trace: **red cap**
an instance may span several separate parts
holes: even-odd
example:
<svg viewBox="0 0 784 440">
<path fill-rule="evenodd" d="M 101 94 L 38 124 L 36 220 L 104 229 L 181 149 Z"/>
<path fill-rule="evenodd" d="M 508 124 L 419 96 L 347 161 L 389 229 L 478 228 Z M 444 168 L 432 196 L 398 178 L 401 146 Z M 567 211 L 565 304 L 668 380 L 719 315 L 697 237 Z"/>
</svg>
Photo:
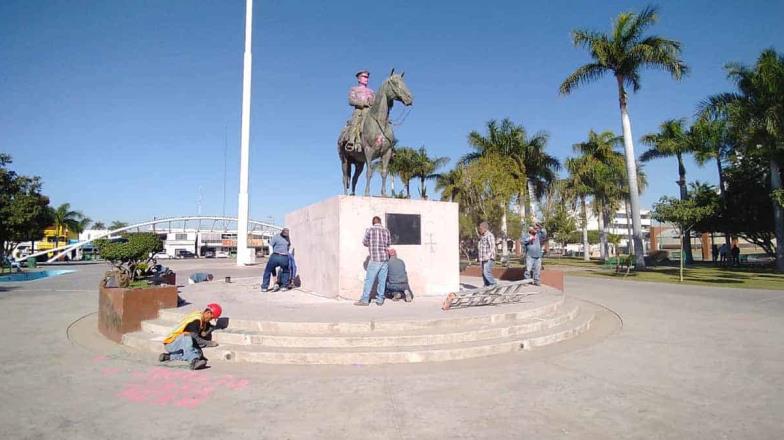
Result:
<svg viewBox="0 0 784 440">
<path fill-rule="evenodd" d="M 206 309 L 209 309 L 212 313 L 214 318 L 216 319 L 220 317 L 222 313 L 222 308 L 219 304 L 215 303 L 211 303 L 206 306 Z"/>
</svg>

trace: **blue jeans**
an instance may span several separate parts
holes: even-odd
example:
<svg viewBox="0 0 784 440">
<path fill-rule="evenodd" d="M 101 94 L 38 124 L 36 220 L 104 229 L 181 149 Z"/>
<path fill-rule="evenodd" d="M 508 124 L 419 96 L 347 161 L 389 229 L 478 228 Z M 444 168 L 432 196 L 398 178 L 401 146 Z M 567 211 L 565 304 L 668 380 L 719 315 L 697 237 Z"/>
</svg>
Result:
<svg viewBox="0 0 784 440">
<path fill-rule="evenodd" d="M 482 265 L 482 273 L 484 284 L 484 286 L 491 286 L 496 284 L 497 282 L 494 277 L 492 272 L 494 264 L 494 260 L 488 260 L 481 263 Z"/>
<path fill-rule="evenodd" d="M 202 357 L 202 352 L 200 348 L 194 345 L 194 341 L 191 335 L 180 334 L 175 340 L 168 344 L 164 344 L 164 348 L 170 355 L 170 360 L 181 360 L 189 362 Z"/>
<path fill-rule="evenodd" d="M 360 300 L 369 304 L 371 291 L 375 280 L 378 278 L 377 289 L 377 295 L 376 300 L 377 304 L 383 304 L 388 270 L 387 262 L 383 262 L 369 261 L 368 263 L 362 296 Z"/>
<path fill-rule="evenodd" d="M 533 276 L 534 283 L 538 285 L 540 284 L 540 279 L 542 263 L 542 259 L 526 256 L 526 264 L 525 279 L 531 279 Z"/>
<path fill-rule="evenodd" d="M 271 274 L 279 267 L 283 268 L 277 283 L 284 287 L 288 285 L 289 274 L 288 257 L 287 255 L 271 254 L 264 271 L 261 288 L 266 290 L 269 286 Z"/>
</svg>

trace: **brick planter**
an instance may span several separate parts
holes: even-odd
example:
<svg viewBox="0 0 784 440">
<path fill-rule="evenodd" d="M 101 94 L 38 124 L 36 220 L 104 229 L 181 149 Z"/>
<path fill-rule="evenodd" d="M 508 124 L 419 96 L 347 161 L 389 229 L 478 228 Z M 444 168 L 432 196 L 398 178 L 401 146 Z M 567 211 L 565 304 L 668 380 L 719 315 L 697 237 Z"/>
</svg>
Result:
<svg viewBox="0 0 784 440">
<path fill-rule="evenodd" d="M 564 292 L 564 272 L 556 270 L 543 269 L 541 273 L 541 283 Z M 516 281 L 524 279 L 524 268 L 507 268 L 495 266 L 493 272 L 494 277 L 500 280 L 511 281 Z M 467 267 L 461 272 L 461 276 L 482 277 L 481 267 L 478 265 L 472 265 Z"/>
<path fill-rule="evenodd" d="M 177 286 L 159 286 L 133 289 L 127 288 L 107 288 L 101 285 L 99 289 L 99 310 L 98 329 L 106 337 L 116 342 L 121 342 L 123 334 L 140 330 L 142 321 L 157 318 L 159 309 L 166 308 L 172 308 L 177 306 Z"/>
</svg>

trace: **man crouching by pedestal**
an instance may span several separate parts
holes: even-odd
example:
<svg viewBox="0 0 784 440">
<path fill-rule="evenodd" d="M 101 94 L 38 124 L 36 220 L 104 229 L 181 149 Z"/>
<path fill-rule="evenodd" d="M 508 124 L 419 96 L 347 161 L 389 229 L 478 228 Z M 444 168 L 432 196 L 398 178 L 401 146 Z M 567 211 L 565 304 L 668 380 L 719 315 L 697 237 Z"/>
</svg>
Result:
<svg viewBox="0 0 784 440">
<path fill-rule="evenodd" d="M 407 302 L 411 302 L 413 298 L 413 294 L 409 285 L 405 263 L 397 257 L 396 249 L 388 248 L 389 259 L 387 263 L 388 269 L 387 273 L 386 294 L 390 295 L 394 302 L 402 298 Z"/>
<path fill-rule="evenodd" d="M 188 362 L 190 370 L 197 370 L 205 367 L 208 361 L 203 355 L 201 346 L 218 346 L 214 342 L 205 340 L 210 334 L 212 330 L 211 320 L 219 318 L 222 312 L 220 304 L 211 303 L 202 312 L 196 311 L 190 313 L 183 318 L 178 325 L 163 342 L 166 353 L 159 354 L 159 361 L 180 360 Z"/>
</svg>

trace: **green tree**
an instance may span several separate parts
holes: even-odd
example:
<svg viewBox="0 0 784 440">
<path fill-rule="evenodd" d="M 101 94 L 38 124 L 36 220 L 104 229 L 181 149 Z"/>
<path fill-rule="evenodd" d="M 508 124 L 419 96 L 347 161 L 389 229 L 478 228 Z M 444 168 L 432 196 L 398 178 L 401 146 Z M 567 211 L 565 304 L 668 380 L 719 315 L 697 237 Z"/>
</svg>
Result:
<svg viewBox="0 0 784 440">
<path fill-rule="evenodd" d="M 591 194 L 591 181 L 592 173 L 590 156 L 580 156 L 566 159 L 565 166 L 569 174 L 567 180 L 566 191 L 569 197 L 580 205 L 580 213 L 579 220 L 581 232 L 581 239 L 583 246 L 583 257 L 584 261 L 590 261 L 590 246 L 587 227 L 588 221 L 587 199 Z"/>
<path fill-rule="evenodd" d="M 437 174 L 435 189 L 441 193 L 441 200 L 460 203 L 465 191 L 466 173 L 464 164 L 457 164 L 453 169 L 445 173 Z"/>
<path fill-rule="evenodd" d="M 417 153 L 414 149 L 407 147 L 396 148 L 390 163 L 389 168 L 395 175 L 399 177 L 404 186 L 406 198 L 410 198 L 410 181 L 415 177 L 416 169 L 416 159 Z"/>
<path fill-rule="evenodd" d="M 445 157 L 430 157 L 427 152 L 425 147 L 421 146 L 415 153 L 414 160 L 414 177 L 418 178 L 420 183 L 419 191 L 421 199 L 427 199 L 427 189 L 425 184 L 426 180 L 438 179 L 437 170 L 445 165 L 449 162 L 449 158 Z"/>
<path fill-rule="evenodd" d="M 120 283 L 120 287 L 127 287 L 130 282 L 136 279 L 138 274 L 137 269 L 141 264 L 149 265 L 154 254 L 163 250 L 163 244 L 159 237 L 154 233 L 145 232 L 141 233 L 130 233 L 124 235 L 125 241 L 110 241 L 103 239 L 95 242 L 97 248 L 101 256 L 117 271 L 123 275 L 119 277 Z"/>
<path fill-rule="evenodd" d="M 93 223 L 92 226 L 93 229 L 102 230 L 106 229 L 106 227 L 104 223 L 100 221 L 97 221 Z"/>
<path fill-rule="evenodd" d="M 114 230 L 123 228 L 129 226 L 129 224 L 121 221 L 115 220 L 109 225 L 108 229 L 113 231 Z"/>
<path fill-rule="evenodd" d="M 713 96 L 701 104 L 701 110 L 726 116 L 731 125 L 735 135 L 741 142 L 744 156 L 760 156 L 768 162 L 768 174 L 771 190 L 768 194 L 768 203 L 773 207 L 773 221 L 776 244 L 775 258 L 777 271 L 784 271 L 784 208 L 775 202 L 771 194 L 782 189 L 782 172 L 784 160 L 784 56 L 780 55 L 772 48 L 762 51 L 754 66 L 750 67 L 735 63 L 728 64 L 726 68 L 728 76 L 737 85 L 737 91 Z"/>
<path fill-rule="evenodd" d="M 82 222 L 86 217 L 79 211 L 72 211 L 69 203 L 63 203 L 52 211 L 53 220 L 53 225 L 56 231 L 55 238 L 55 248 L 59 247 L 59 239 L 61 235 L 66 236 L 66 240 L 69 231 L 74 232 L 78 231 L 82 226 Z"/>
<path fill-rule="evenodd" d="M 619 205 L 624 195 L 625 180 L 624 156 L 615 149 L 622 139 L 609 130 L 599 133 L 590 130 L 586 141 L 572 145 L 574 151 L 580 153 L 583 163 L 585 185 L 590 188 L 593 201 L 593 209 L 597 216 L 599 226 L 601 259 L 606 260 L 609 256 L 608 228 L 612 218 L 612 214 Z"/>
<path fill-rule="evenodd" d="M 713 115 L 708 112 L 703 112 L 692 126 L 688 134 L 696 162 L 702 166 L 714 159 L 717 168 L 717 172 L 721 202 L 721 210 L 726 209 L 726 179 L 724 169 L 724 162 L 735 149 L 735 141 L 732 136 L 726 118 L 722 115 Z M 731 242 L 730 234 L 725 233 L 725 243 L 730 246 Z"/>
<path fill-rule="evenodd" d="M 675 157 L 677 161 L 679 178 L 677 182 L 680 190 L 680 199 L 685 200 L 688 196 L 686 177 L 686 171 L 683 157 L 693 151 L 693 145 L 689 140 L 685 119 L 671 119 L 663 122 L 660 126 L 658 132 L 644 135 L 641 139 L 642 143 L 651 147 L 640 155 L 640 162 L 647 162 L 655 159 Z M 686 264 L 693 264 L 693 259 L 690 236 L 690 231 L 686 230 L 682 237 L 685 254 Z"/>
<path fill-rule="evenodd" d="M 717 204 L 701 205 L 693 199 L 682 200 L 666 197 L 662 197 L 654 206 L 652 212 L 652 217 L 660 222 L 665 222 L 674 224 L 677 228 L 680 234 L 684 234 L 705 219 L 713 215 L 718 208 Z M 684 258 L 684 243 L 681 239 L 680 265 L 679 278 L 682 283 L 683 280 Z"/>
<path fill-rule="evenodd" d="M 574 217 L 569 209 L 570 202 L 567 200 L 568 194 L 564 191 L 565 187 L 569 184 L 569 180 L 562 180 L 551 186 L 547 196 L 546 202 L 543 206 L 542 212 L 543 218 L 543 224 L 547 232 L 549 237 L 552 237 L 553 241 L 561 244 L 564 250 L 571 234 L 576 231 L 577 225 Z"/>
<path fill-rule="evenodd" d="M 617 84 L 625 148 L 626 166 L 631 205 L 636 264 L 639 269 L 645 266 L 642 241 L 639 194 L 636 175 L 637 167 L 628 108 L 627 87 L 631 87 L 634 92 L 640 89 L 640 71 L 644 68 L 662 69 L 670 73 L 674 79 L 679 80 L 687 73 L 687 67 L 680 58 L 681 49 L 679 42 L 656 36 L 644 36 L 645 31 L 657 21 L 657 8 L 648 7 L 639 13 L 625 12 L 618 15 L 609 34 L 585 30 L 575 30 L 572 34 L 572 39 L 575 46 L 582 46 L 590 51 L 593 61 L 578 68 L 564 80 L 560 87 L 560 93 L 566 95 L 581 85 L 595 81 L 607 74 L 613 75 Z"/>
<path fill-rule="evenodd" d="M 9 155 L 0 153 L 0 258 L 9 255 L 18 242 L 40 240 L 43 236 L 43 231 L 52 221 L 48 197 L 41 194 L 41 183 L 39 177 L 31 177 L 20 175 L 8 167 L 13 162 Z"/>
</svg>

